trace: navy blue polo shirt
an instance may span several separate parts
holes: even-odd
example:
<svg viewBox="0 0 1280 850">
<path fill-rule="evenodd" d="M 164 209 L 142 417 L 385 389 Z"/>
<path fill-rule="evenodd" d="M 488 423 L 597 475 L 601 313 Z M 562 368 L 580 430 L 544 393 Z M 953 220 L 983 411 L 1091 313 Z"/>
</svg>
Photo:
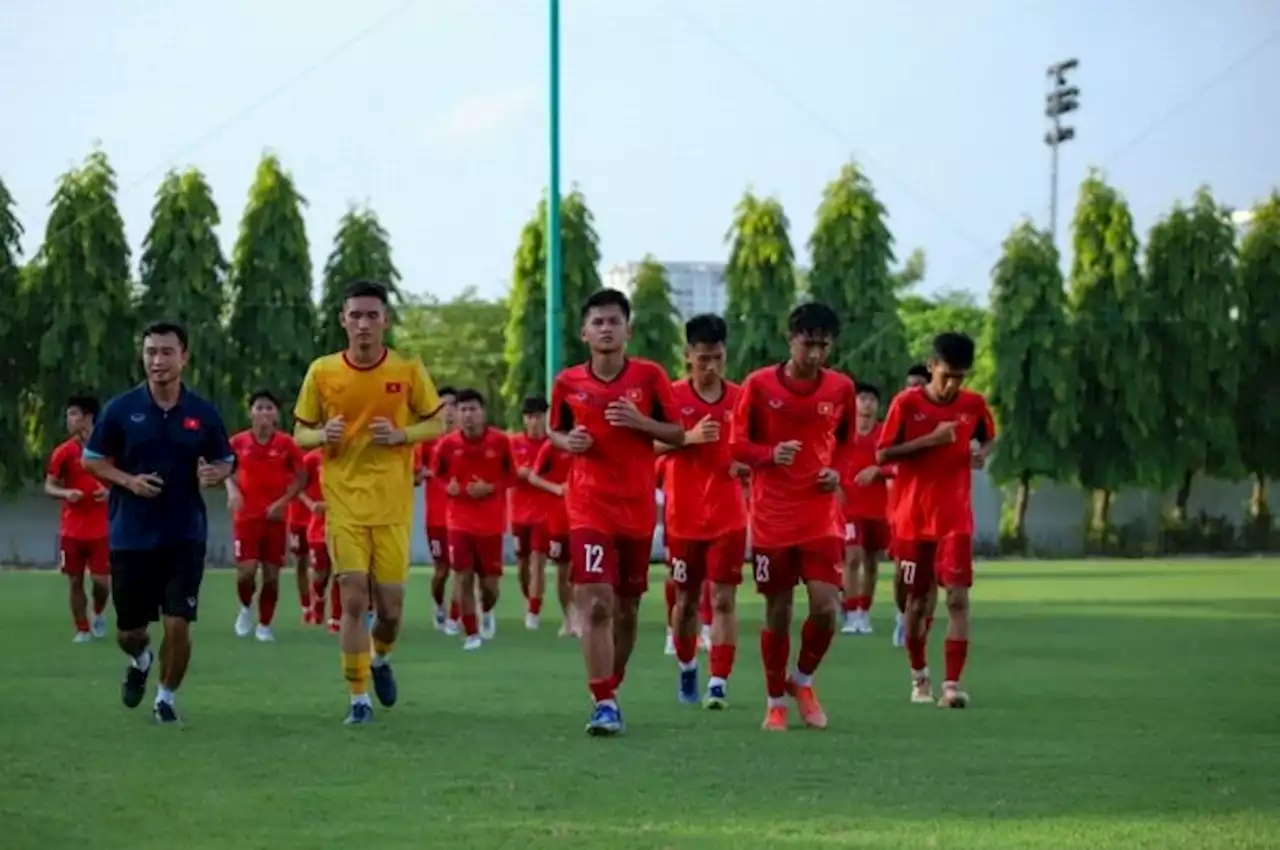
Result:
<svg viewBox="0 0 1280 850">
<path fill-rule="evenodd" d="M 155 473 L 165 481 L 159 495 L 147 500 L 122 487 L 111 486 L 109 497 L 110 546 L 114 550 L 148 550 L 179 543 L 207 541 L 207 516 L 197 472 L 200 457 L 211 463 L 235 460 L 221 416 L 209 401 L 183 387 L 176 405 L 166 411 L 157 405 L 145 383 L 108 401 L 84 449 L 84 458 L 107 458 L 119 469 L 132 475 Z"/>
</svg>

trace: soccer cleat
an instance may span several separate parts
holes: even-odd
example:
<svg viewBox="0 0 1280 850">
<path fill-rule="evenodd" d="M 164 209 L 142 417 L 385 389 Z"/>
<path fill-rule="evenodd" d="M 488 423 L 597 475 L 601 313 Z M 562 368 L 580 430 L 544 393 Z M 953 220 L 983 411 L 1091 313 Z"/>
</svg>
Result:
<svg viewBox="0 0 1280 850">
<path fill-rule="evenodd" d="M 914 704 L 933 704 L 934 700 L 930 678 L 926 675 L 918 675 L 913 677 L 913 683 L 910 701 Z"/>
<path fill-rule="evenodd" d="M 729 703 L 727 699 L 727 686 L 717 683 L 709 685 L 705 696 L 703 700 L 703 707 L 709 710 L 723 710 L 729 708 Z"/>
<path fill-rule="evenodd" d="M 796 684 L 792 679 L 787 681 L 787 692 L 795 700 L 803 721 L 809 727 L 815 729 L 827 729 L 828 719 L 816 695 L 812 686 L 804 686 Z"/>
<path fill-rule="evenodd" d="M 371 668 L 371 675 L 375 694 L 382 705 L 389 708 L 393 706 L 397 699 L 398 691 L 395 676 L 389 663 L 382 663 Z"/>
<path fill-rule="evenodd" d="M 668 629 L 665 640 L 664 655 L 669 656 L 674 656 L 676 652 L 673 632 L 669 629 Z"/>
<path fill-rule="evenodd" d="M 242 607 L 236 619 L 234 629 L 237 637 L 247 637 L 253 630 L 254 625 L 253 618 L 253 613 L 250 607 Z"/>
<path fill-rule="evenodd" d="M 154 704 L 153 711 L 153 717 L 156 723 L 163 725 L 176 724 L 180 724 L 180 719 L 172 703 L 165 701 L 158 701 Z"/>
<path fill-rule="evenodd" d="M 450 619 L 446 619 L 444 623 L 444 633 L 449 636 L 456 636 L 460 634 L 460 626 L 457 620 Z"/>
<path fill-rule="evenodd" d="M 434 626 L 437 631 L 445 632 L 446 618 L 446 610 L 441 606 L 437 606 L 434 613 Z"/>
<path fill-rule="evenodd" d="M 846 611 L 843 615 L 841 630 L 841 634 L 848 635 L 854 635 L 859 634 L 857 620 L 857 612 L 851 611 Z"/>
<path fill-rule="evenodd" d="M 762 730 L 773 732 L 783 732 L 787 730 L 788 726 L 788 708 L 784 705 L 775 705 L 767 707 L 766 714 L 762 726 Z"/>
<path fill-rule="evenodd" d="M 92 618 L 90 632 L 94 638 L 102 638 L 106 636 L 107 632 L 107 626 L 106 621 L 103 615 L 99 614 Z"/>
<path fill-rule="evenodd" d="M 150 665 L 143 671 L 131 663 L 126 669 L 126 673 L 121 685 L 121 698 L 124 705 L 129 708 L 136 708 L 141 702 L 145 695 Z M 155 655 L 150 655 L 153 663 Z"/>
<path fill-rule="evenodd" d="M 898 612 L 895 616 L 895 623 L 892 641 L 894 648 L 901 648 L 905 646 L 905 626 L 903 614 Z"/>
<path fill-rule="evenodd" d="M 275 642 L 274 632 L 270 626 L 260 624 L 255 629 L 255 639 L 261 643 Z"/>
<path fill-rule="evenodd" d="M 89 643 L 94 639 L 89 631 L 77 631 L 74 636 L 72 642 L 75 644 Z"/>
<path fill-rule="evenodd" d="M 524 621 L 525 628 L 530 631 L 535 631 L 539 629 L 540 623 L 540 619 L 539 615 L 531 613 L 526 613 Z"/>
<path fill-rule="evenodd" d="M 330 633 L 337 634 L 340 632 L 341 627 L 340 620 L 335 618 L 328 621 L 327 628 Z"/>
<path fill-rule="evenodd" d="M 467 636 L 463 644 L 462 649 L 465 651 L 473 651 L 483 648 L 484 642 L 479 634 Z"/>
<path fill-rule="evenodd" d="M 372 707 L 368 702 L 352 703 L 343 725 L 363 725 L 373 722 L 373 714 Z"/>
<path fill-rule="evenodd" d="M 701 649 L 706 652 L 710 651 L 712 641 L 711 632 L 711 628 L 708 624 L 701 627 L 699 639 L 699 644 Z"/>
<path fill-rule="evenodd" d="M 870 618 L 869 611 L 858 612 L 856 624 L 857 630 L 857 634 L 866 635 L 870 635 L 874 633 Z"/>
<path fill-rule="evenodd" d="M 942 694 L 937 703 L 938 707 L 943 708 L 953 708 L 960 709 L 968 707 L 969 703 L 969 698 L 968 694 L 959 688 L 958 683 L 952 682 L 944 682 L 942 690 Z"/>
<path fill-rule="evenodd" d="M 624 724 L 620 709 L 615 705 L 607 703 L 596 704 L 586 727 L 587 733 L 594 737 L 613 736 L 623 731 Z"/>
<path fill-rule="evenodd" d="M 699 700 L 698 693 L 698 674 L 697 667 L 679 671 L 678 701 L 685 704 L 697 704 Z"/>
<path fill-rule="evenodd" d="M 492 611 L 487 612 L 483 612 L 481 622 L 481 636 L 483 640 L 492 640 L 496 634 L 496 617 Z"/>
</svg>

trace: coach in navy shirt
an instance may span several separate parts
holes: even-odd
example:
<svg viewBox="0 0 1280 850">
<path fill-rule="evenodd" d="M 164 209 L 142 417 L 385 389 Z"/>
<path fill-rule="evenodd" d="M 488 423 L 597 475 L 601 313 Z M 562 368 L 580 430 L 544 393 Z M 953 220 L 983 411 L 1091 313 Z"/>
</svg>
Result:
<svg viewBox="0 0 1280 850">
<path fill-rule="evenodd" d="M 131 709 L 141 703 L 155 655 L 149 648 L 148 624 L 163 618 L 162 666 L 154 711 L 155 719 L 166 724 L 178 721 L 173 699 L 186 671 L 191 654 L 190 625 L 196 618 L 207 540 L 207 518 L 201 487 L 219 487 L 232 471 L 234 458 L 220 414 L 209 402 L 182 385 L 181 376 L 188 359 L 188 337 L 182 326 L 173 323 L 155 323 L 145 329 L 141 345 L 147 382 L 111 400 L 98 419 L 82 456 L 85 468 L 112 485 L 109 497 L 111 571 L 119 644 L 131 659 L 122 687 L 122 701 Z"/>
</svg>

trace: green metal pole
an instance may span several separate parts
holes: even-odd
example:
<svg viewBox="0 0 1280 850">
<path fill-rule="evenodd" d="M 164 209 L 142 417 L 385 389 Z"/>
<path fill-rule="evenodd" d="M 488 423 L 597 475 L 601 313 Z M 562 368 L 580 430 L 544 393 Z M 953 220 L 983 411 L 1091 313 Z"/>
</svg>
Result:
<svg viewBox="0 0 1280 850">
<path fill-rule="evenodd" d="M 564 314 L 562 279 L 560 209 L 560 41 L 559 0 L 549 0 L 549 99 L 548 104 L 549 136 L 549 176 L 546 230 L 546 307 L 545 315 L 546 351 L 545 363 L 547 390 L 549 394 L 555 378 L 562 367 L 562 346 Z"/>
</svg>

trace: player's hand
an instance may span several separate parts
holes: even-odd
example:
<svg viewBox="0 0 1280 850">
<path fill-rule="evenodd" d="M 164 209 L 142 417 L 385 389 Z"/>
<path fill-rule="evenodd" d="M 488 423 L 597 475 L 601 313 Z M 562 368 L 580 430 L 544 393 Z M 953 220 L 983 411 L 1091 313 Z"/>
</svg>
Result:
<svg viewBox="0 0 1280 850">
<path fill-rule="evenodd" d="M 980 447 L 972 449 L 971 458 L 971 468 L 975 470 L 980 470 L 984 469 L 987 458 L 987 451 Z"/>
<path fill-rule="evenodd" d="M 952 421 L 939 423 L 930 436 L 934 445 L 944 445 L 956 442 L 956 422 Z"/>
<path fill-rule="evenodd" d="M 403 430 L 396 427 L 393 422 L 385 418 L 380 417 L 372 420 L 369 427 L 373 433 L 373 443 L 380 445 L 394 446 L 403 444 L 406 440 L 406 436 Z"/>
<path fill-rule="evenodd" d="M 449 496 L 454 497 L 458 496 L 461 492 L 461 488 L 456 478 L 451 479 L 446 487 L 446 491 Z"/>
<path fill-rule="evenodd" d="M 522 481 L 528 481 L 532 470 L 528 467 L 519 467 L 516 471 L 517 478 Z"/>
<path fill-rule="evenodd" d="M 466 486 L 466 491 L 469 496 L 473 498 L 483 498 L 493 493 L 494 489 L 493 485 L 480 479 L 476 479 L 469 482 Z"/>
<path fill-rule="evenodd" d="M 719 421 L 708 415 L 703 417 L 693 428 L 686 432 L 685 441 L 686 445 L 698 445 L 716 442 L 720 439 L 721 431 L 721 425 Z"/>
<path fill-rule="evenodd" d="M 611 424 L 618 427 L 641 428 L 647 420 L 632 400 L 625 398 L 619 398 L 609 403 L 605 411 L 605 418 Z"/>
<path fill-rule="evenodd" d="M 94 501 L 99 503 L 108 501 L 109 495 L 109 490 L 105 488 L 100 488 L 94 491 L 93 497 Z"/>
<path fill-rule="evenodd" d="M 880 474 L 880 467 L 873 465 L 864 468 L 857 473 L 854 478 L 855 484 L 861 487 L 868 486 L 873 483 Z"/>
<path fill-rule="evenodd" d="M 346 429 L 345 418 L 340 415 L 332 418 L 325 423 L 322 430 L 326 444 L 335 444 L 340 442 L 344 438 Z"/>
<path fill-rule="evenodd" d="M 76 489 L 67 489 L 64 493 L 64 500 L 73 504 L 81 501 L 84 497 L 83 491 Z"/>
<path fill-rule="evenodd" d="M 277 500 L 269 505 L 266 511 L 266 515 L 268 519 L 277 520 L 282 518 L 284 514 L 286 505 L 285 502 Z"/>
<path fill-rule="evenodd" d="M 228 494 L 227 503 L 228 509 L 234 513 L 241 511 L 243 508 L 243 495 L 237 490 Z"/>
<path fill-rule="evenodd" d="M 747 465 L 737 461 L 732 461 L 728 469 L 730 477 L 746 480 L 750 474 L 750 469 Z"/>
<path fill-rule="evenodd" d="M 773 460 L 775 464 L 782 466 L 788 466 L 793 463 L 802 446 L 801 442 L 797 440 L 782 441 L 773 448 Z"/>
<path fill-rule="evenodd" d="M 154 473 L 145 473 L 129 477 L 127 488 L 136 495 L 143 498 L 153 498 L 159 495 L 162 489 L 164 482 L 160 476 Z"/>
<path fill-rule="evenodd" d="M 210 463 L 204 458 L 199 458 L 197 464 L 197 477 L 200 484 L 205 487 L 215 487 L 219 486 L 224 482 L 225 478 L 220 467 Z"/>
<path fill-rule="evenodd" d="M 823 492 L 834 492 L 839 490 L 840 480 L 840 475 L 835 469 L 829 468 L 824 468 L 818 473 L 817 480 L 819 489 Z"/>
<path fill-rule="evenodd" d="M 571 453 L 580 454 L 587 452 L 593 446 L 593 439 L 590 434 L 585 428 L 579 426 L 572 429 L 566 437 L 566 447 Z"/>
</svg>

